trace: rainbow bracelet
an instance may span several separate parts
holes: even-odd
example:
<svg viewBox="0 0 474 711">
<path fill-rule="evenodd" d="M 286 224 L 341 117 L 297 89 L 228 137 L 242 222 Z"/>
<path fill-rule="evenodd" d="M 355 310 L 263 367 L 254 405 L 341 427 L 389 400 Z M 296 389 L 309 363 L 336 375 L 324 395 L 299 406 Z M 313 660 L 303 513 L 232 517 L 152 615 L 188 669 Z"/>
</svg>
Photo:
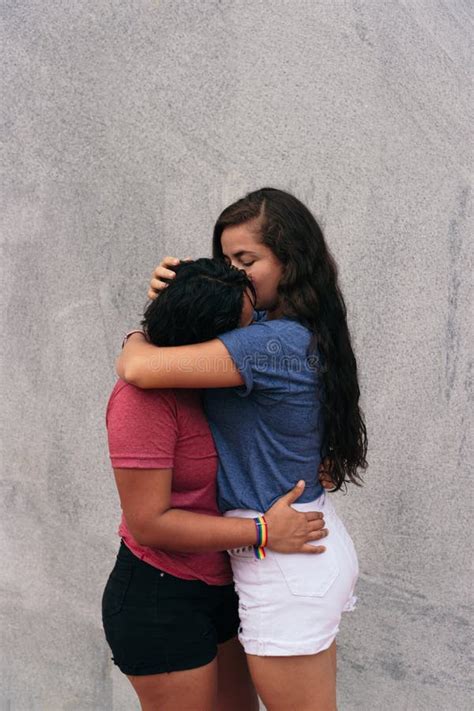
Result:
<svg viewBox="0 0 474 711">
<path fill-rule="evenodd" d="M 260 560 L 266 557 L 265 548 L 268 542 L 268 532 L 267 523 L 264 515 L 260 515 L 254 519 L 256 525 L 257 533 L 257 543 L 254 547 L 255 557 Z"/>
</svg>

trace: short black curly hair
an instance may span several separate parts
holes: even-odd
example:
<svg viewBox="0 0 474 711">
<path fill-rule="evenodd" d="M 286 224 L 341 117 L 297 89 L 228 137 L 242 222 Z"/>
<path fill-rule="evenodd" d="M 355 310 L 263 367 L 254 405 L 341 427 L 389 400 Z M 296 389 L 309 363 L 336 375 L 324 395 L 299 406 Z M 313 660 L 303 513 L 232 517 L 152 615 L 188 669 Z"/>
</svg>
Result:
<svg viewBox="0 0 474 711">
<path fill-rule="evenodd" d="M 207 341 L 239 326 L 245 291 L 250 294 L 255 305 L 256 297 L 254 286 L 244 271 L 236 268 L 225 262 L 206 258 L 202 258 L 192 261 L 181 262 L 176 266 L 171 268 L 176 274 L 176 278 L 165 280 L 169 285 L 147 306 L 141 323 L 149 341 L 158 346 L 172 346 L 187 345 Z"/>
</svg>

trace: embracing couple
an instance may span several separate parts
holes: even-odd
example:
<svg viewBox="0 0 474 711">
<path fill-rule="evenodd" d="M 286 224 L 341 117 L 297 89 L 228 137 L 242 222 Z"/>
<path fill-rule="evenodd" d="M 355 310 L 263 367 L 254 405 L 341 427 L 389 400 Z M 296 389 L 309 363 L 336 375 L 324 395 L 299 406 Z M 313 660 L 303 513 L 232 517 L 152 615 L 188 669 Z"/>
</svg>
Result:
<svg viewBox="0 0 474 711">
<path fill-rule="evenodd" d="M 342 612 L 354 608 L 358 563 L 354 545 L 325 490 L 360 483 L 359 469 L 366 469 L 367 436 L 359 401 L 357 369 L 346 318 L 346 307 L 337 281 L 337 267 L 314 216 L 296 197 L 278 189 L 264 188 L 250 193 L 225 209 L 216 222 L 213 235 L 213 259 L 184 260 L 165 258 L 153 273 L 140 331 L 128 334 L 117 362 L 118 380 L 108 401 L 106 421 L 110 456 L 122 508 L 119 551 L 102 596 L 103 627 L 116 664 L 129 679 L 145 711 L 257 711 L 259 695 L 268 711 L 336 711 L 336 639 Z"/>
</svg>

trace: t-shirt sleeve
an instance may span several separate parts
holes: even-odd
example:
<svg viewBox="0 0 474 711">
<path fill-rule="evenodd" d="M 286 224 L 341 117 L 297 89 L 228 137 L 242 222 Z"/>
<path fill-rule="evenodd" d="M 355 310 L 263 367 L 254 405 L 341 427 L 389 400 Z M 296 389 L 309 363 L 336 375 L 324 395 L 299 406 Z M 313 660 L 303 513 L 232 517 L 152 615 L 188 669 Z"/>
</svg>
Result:
<svg viewBox="0 0 474 711">
<path fill-rule="evenodd" d="M 110 458 L 113 468 L 153 469 L 158 468 L 173 468 L 176 444 L 178 433 L 176 401 L 171 391 L 145 390 L 120 382 L 113 391 L 107 407 L 106 422 Z"/>
<path fill-rule="evenodd" d="M 247 396 L 254 390 L 265 390 L 274 393 L 290 391 L 288 360 L 284 348 L 284 340 L 268 322 L 262 321 L 246 327 L 236 329 L 218 336 L 227 349 L 244 380 L 245 385 L 235 389 L 243 396 Z"/>
</svg>

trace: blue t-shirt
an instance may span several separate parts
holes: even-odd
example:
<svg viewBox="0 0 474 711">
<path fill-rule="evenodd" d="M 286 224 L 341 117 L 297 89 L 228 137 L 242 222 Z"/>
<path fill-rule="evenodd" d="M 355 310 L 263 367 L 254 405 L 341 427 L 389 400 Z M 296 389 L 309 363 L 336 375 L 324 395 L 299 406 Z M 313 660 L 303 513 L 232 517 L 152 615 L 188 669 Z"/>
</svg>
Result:
<svg viewBox="0 0 474 711">
<path fill-rule="evenodd" d="M 231 355 L 246 384 L 232 388 L 211 389 L 204 391 L 204 406 L 219 456 L 218 479 L 218 506 L 222 512 L 237 508 L 252 509 L 264 512 L 283 494 L 290 490 L 300 478 L 306 481 L 305 492 L 297 501 L 302 503 L 316 499 L 324 491 L 318 480 L 319 454 L 322 436 L 321 425 L 321 396 L 323 385 L 319 369 L 318 353 L 308 358 L 307 353 L 312 333 L 296 320 L 285 318 L 267 321 L 263 318 L 246 327 L 237 329 L 219 336 Z"/>
</svg>

